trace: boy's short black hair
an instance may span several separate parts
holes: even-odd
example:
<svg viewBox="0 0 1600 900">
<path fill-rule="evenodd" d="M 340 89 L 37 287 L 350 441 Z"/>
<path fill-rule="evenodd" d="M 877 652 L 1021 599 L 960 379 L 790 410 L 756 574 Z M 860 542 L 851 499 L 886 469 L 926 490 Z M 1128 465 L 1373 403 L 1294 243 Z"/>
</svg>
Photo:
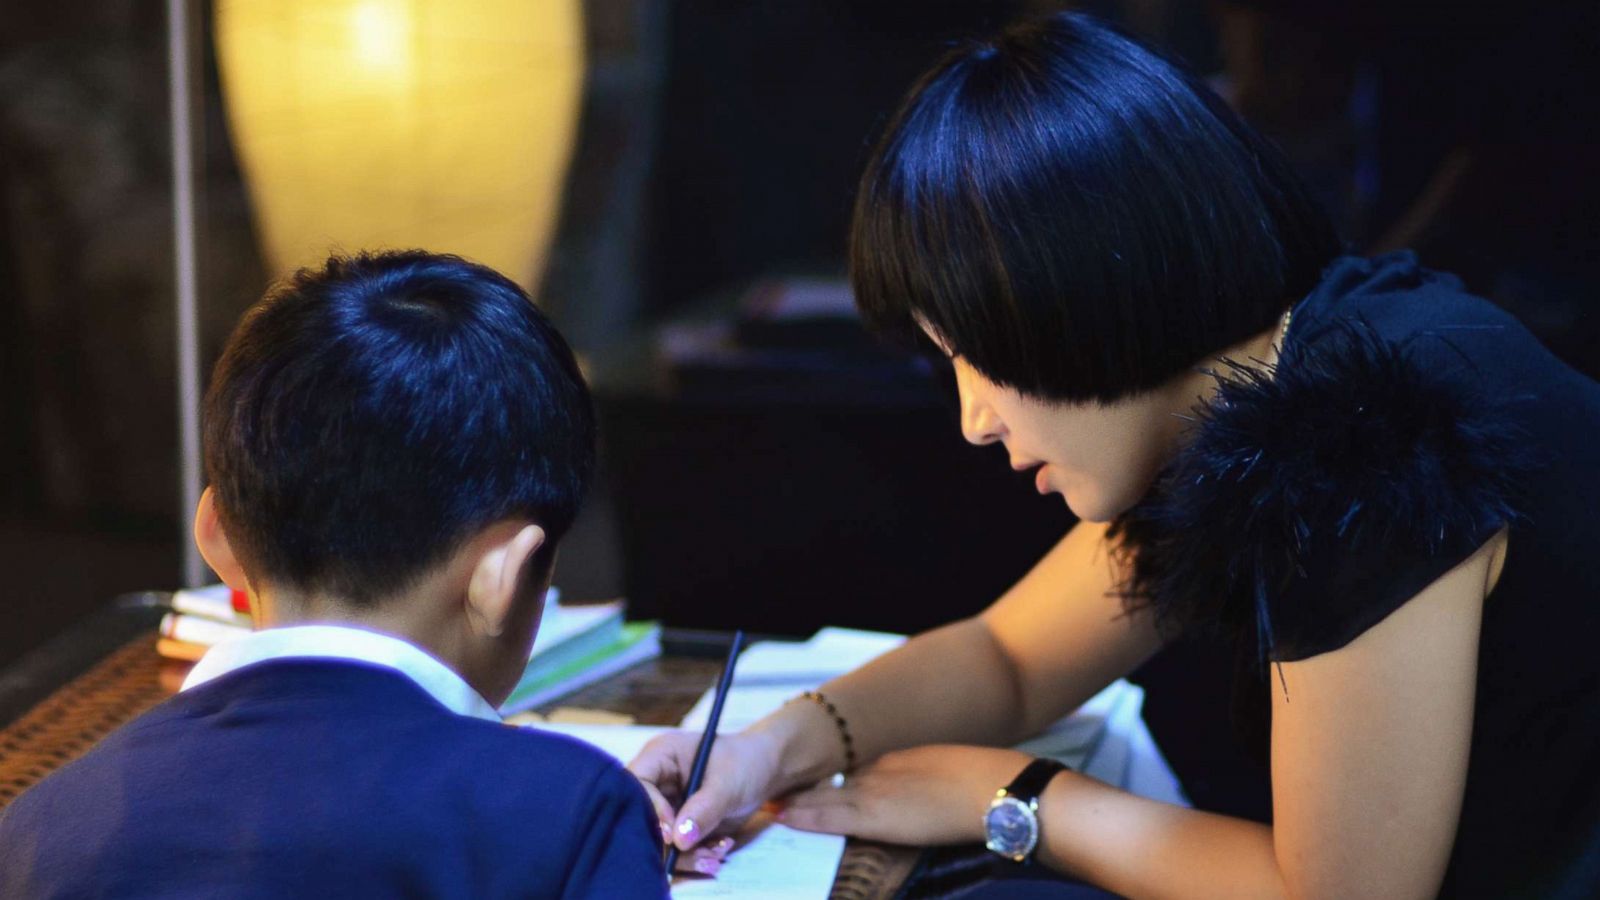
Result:
<svg viewBox="0 0 1600 900">
<path fill-rule="evenodd" d="M 857 199 L 851 238 L 851 276 L 864 319 L 878 330 L 911 335 L 919 317 L 989 380 L 1043 400 L 1108 402 L 1155 388 L 1211 355 L 1271 326 L 1286 307 L 1309 290 L 1340 247 L 1333 225 L 1280 155 L 1193 76 L 1090 17 L 1068 13 L 1013 27 L 990 40 L 953 50 L 919 81 L 892 120 L 865 170 Z"/>
<path fill-rule="evenodd" d="M 371 603 L 404 588 L 447 558 L 465 539 L 496 521 L 527 518 L 546 529 L 546 560 L 577 514 L 595 466 L 595 423 L 589 392 L 569 347 L 524 291 L 501 274 L 456 257 L 408 251 L 331 257 L 321 268 L 300 270 L 244 314 L 215 368 L 204 411 L 204 460 L 223 528 L 250 577 L 308 592 L 325 592 L 350 603 Z"/>
</svg>

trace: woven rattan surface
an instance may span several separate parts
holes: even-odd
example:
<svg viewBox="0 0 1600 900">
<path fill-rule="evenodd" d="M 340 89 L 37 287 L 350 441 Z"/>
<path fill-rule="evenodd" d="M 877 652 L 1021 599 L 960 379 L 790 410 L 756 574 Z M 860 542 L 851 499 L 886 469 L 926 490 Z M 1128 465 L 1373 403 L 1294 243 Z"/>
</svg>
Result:
<svg viewBox="0 0 1600 900">
<path fill-rule="evenodd" d="M 0 732 L 0 808 L 55 769 L 80 756 L 106 734 L 155 705 L 168 695 L 160 683 L 161 660 L 154 651 L 154 635 L 136 638 L 63 687 Z"/>
<path fill-rule="evenodd" d="M 0 732 L 0 808 L 55 769 L 78 757 L 112 730 L 134 718 L 169 695 L 162 678 L 162 661 L 154 651 L 154 634 L 136 638 L 69 683 Z M 640 724 L 675 725 L 716 678 L 721 661 L 691 658 L 663 657 L 639 665 L 602 682 L 569 695 L 549 706 L 578 706 L 631 714 Z M 849 842 L 831 894 L 832 900 L 876 900 L 892 896 L 911 870 L 916 858 L 915 849 L 855 841 Z"/>
</svg>

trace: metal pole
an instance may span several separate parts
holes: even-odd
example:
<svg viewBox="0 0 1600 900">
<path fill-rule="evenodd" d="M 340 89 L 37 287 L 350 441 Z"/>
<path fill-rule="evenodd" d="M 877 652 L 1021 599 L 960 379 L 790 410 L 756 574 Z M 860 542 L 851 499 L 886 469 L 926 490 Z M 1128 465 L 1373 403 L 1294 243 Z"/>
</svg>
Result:
<svg viewBox="0 0 1600 900">
<path fill-rule="evenodd" d="M 208 572 L 191 536 L 190 522 L 199 501 L 201 490 L 200 457 L 200 385 L 197 318 L 198 288 L 197 228 L 195 177 L 195 117 L 198 108 L 194 43 L 191 34 L 192 0 L 167 0 L 170 101 L 176 303 L 181 502 L 180 517 L 180 545 L 183 549 L 182 585 L 195 588 L 208 579 Z"/>
</svg>

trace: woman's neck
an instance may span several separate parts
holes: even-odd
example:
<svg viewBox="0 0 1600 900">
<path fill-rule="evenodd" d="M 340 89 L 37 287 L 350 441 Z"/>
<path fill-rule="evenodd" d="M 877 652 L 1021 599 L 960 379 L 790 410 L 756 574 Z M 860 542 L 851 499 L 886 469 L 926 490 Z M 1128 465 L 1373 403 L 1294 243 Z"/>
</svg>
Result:
<svg viewBox="0 0 1600 900">
<path fill-rule="evenodd" d="M 1174 422 L 1174 436 L 1180 447 L 1184 440 L 1184 434 L 1193 421 L 1195 408 L 1208 405 L 1213 401 L 1221 380 L 1237 377 L 1238 373 L 1220 361 L 1226 360 L 1234 366 L 1262 374 L 1270 380 L 1278 361 L 1281 342 L 1286 332 L 1288 311 L 1273 326 L 1211 356 L 1193 371 L 1177 380 L 1171 393 Z"/>
</svg>

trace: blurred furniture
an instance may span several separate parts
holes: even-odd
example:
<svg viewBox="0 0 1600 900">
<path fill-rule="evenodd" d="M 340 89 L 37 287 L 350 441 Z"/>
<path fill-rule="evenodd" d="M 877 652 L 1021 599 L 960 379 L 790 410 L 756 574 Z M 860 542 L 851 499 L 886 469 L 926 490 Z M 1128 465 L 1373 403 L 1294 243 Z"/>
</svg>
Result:
<svg viewBox="0 0 1600 900">
<path fill-rule="evenodd" d="M 668 625 L 805 636 L 826 624 L 913 633 L 977 612 L 1001 594 L 1068 530 L 1073 520 L 1059 497 L 1038 497 L 1029 480 L 1010 470 L 1002 447 L 971 447 L 960 436 L 948 367 L 877 343 L 861 328 L 844 283 L 811 278 L 757 284 L 739 296 L 721 298 L 646 335 L 631 354 L 613 354 L 592 374 L 601 415 L 603 466 L 616 507 L 626 592 L 635 618 L 658 618 Z"/>
</svg>

